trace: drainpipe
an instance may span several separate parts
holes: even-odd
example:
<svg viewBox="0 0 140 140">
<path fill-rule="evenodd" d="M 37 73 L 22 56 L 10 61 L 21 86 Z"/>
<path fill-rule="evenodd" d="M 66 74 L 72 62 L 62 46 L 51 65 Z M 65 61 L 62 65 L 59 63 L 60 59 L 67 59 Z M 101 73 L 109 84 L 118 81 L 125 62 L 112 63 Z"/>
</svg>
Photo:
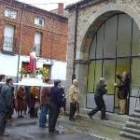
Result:
<svg viewBox="0 0 140 140">
<path fill-rule="evenodd" d="M 75 61 L 76 57 L 77 43 L 77 31 L 78 17 L 78 5 L 77 4 L 75 8 L 77 9 L 75 9 L 76 11 L 75 15 L 76 13 L 75 18 L 75 33 L 74 46 L 74 52 L 73 65 L 73 69 L 72 80 L 72 82 L 74 78 L 75 79 L 76 78 L 75 71 Z"/>
<path fill-rule="evenodd" d="M 18 80 L 19 75 L 19 71 L 20 61 L 21 50 L 22 46 L 22 42 L 23 30 L 23 15 L 24 9 L 26 5 L 23 5 L 22 12 L 21 10 L 20 23 L 21 23 L 20 26 L 20 33 L 19 46 L 18 56 L 18 60 L 17 73 L 17 77 L 16 81 L 18 84 L 19 78 Z"/>
</svg>

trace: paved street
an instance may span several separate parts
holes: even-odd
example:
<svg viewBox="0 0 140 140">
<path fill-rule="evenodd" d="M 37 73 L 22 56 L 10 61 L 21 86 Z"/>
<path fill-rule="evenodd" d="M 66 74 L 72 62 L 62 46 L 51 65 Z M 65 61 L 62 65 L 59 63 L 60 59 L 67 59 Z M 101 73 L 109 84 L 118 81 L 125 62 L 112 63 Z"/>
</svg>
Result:
<svg viewBox="0 0 140 140">
<path fill-rule="evenodd" d="M 129 140 L 119 136 L 119 132 L 120 130 L 100 125 L 96 123 L 92 123 L 87 121 L 79 120 L 75 122 L 72 122 L 68 121 L 68 117 L 61 116 L 58 121 L 57 125 L 57 129 L 59 129 L 59 133 L 57 134 L 52 134 L 48 133 L 48 129 L 47 128 L 43 129 L 38 127 L 38 120 L 36 119 L 29 119 L 28 117 L 23 119 L 19 119 L 15 118 L 12 127 L 8 127 L 7 130 L 10 134 L 10 137 L 6 138 L 0 138 L 0 140 L 42 140 L 84 140 L 109 140 L 107 139 L 114 140 Z"/>
<path fill-rule="evenodd" d="M 76 133 L 67 129 L 65 129 L 65 131 L 63 127 L 62 133 L 60 130 L 58 134 L 52 134 L 48 133 L 48 129 L 47 128 L 43 129 L 37 127 L 39 126 L 33 125 L 31 125 L 29 126 L 9 128 L 8 131 L 10 133 L 10 137 L 0 139 L 1 140 L 35 140 L 33 139 L 38 140 L 66 140 L 66 139 L 69 140 L 87 140 L 85 139 L 92 140 L 99 140 L 96 137 L 84 134 L 83 135 L 81 134 Z"/>
</svg>

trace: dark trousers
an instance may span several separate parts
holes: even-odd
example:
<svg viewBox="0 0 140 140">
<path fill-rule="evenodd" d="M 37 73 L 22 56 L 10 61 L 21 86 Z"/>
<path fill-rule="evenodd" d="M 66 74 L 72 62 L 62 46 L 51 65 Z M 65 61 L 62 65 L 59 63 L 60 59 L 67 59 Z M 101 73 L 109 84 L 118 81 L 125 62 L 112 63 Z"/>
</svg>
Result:
<svg viewBox="0 0 140 140">
<path fill-rule="evenodd" d="M 74 118 L 74 117 L 76 110 L 76 103 L 70 103 L 70 109 L 69 120 L 73 120 Z"/>
<path fill-rule="evenodd" d="M 60 108 L 55 104 L 54 103 L 50 103 L 49 107 L 50 105 L 49 118 L 49 132 L 54 132 L 55 130 L 56 123 L 60 112 Z"/>
<path fill-rule="evenodd" d="M 7 121 L 9 118 L 10 114 L 8 113 L 1 112 L 0 115 L 0 135 L 3 135 L 4 134 Z"/>
<path fill-rule="evenodd" d="M 89 115 L 93 116 L 95 114 L 99 111 L 101 111 L 101 119 L 104 119 L 106 116 L 106 108 L 103 97 L 96 96 L 94 97 L 95 101 L 97 107 L 91 111 L 90 110 Z"/>
<path fill-rule="evenodd" d="M 37 117 L 37 115 L 34 107 L 31 107 L 30 112 L 30 117 Z"/>
</svg>

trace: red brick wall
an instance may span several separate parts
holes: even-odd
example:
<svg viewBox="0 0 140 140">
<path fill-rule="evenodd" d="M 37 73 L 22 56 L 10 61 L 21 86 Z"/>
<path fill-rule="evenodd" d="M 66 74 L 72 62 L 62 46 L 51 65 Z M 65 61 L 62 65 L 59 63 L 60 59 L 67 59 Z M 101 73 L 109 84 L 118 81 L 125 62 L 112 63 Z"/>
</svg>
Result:
<svg viewBox="0 0 140 140">
<path fill-rule="evenodd" d="M 64 61 L 66 60 L 67 38 L 67 33 L 68 29 L 67 24 L 67 19 L 63 18 L 62 17 L 47 13 L 45 14 L 40 11 L 42 10 L 37 11 L 37 10 L 25 8 L 22 14 L 22 4 L 20 5 L 12 5 L 14 4 L 9 5 L 8 3 L 4 3 L 0 1 L 0 46 L 1 48 L 0 49 L 2 49 L 2 45 L 1 45 L 3 34 L 3 29 L 5 24 L 11 24 L 15 26 L 15 27 L 16 49 L 18 53 L 20 42 L 21 20 L 21 14 L 22 16 L 23 14 L 22 21 L 23 24 L 22 29 L 22 36 L 21 47 L 22 45 L 21 54 L 24 55 L 29 55 L 30 52 L 34 44 L 34 36 L 36 31 L 38 31 L 42 33 L 42 41 L 41 52 L 41 56 L 48 59 L 62 60 Z M 17 12 L 17 18 L 14 20 L 12 20 L 3 16 L 4 14 L 4 9 L 7 7 L 11 7 L 11 9 L 15 9 Z M 34 21 L 35 17 L 41 17 L 45 19 L 45 26 L 43 27 L 39 27 L 35 25 L 34 26 Z M 6 0 L 2 0 L 4 1 Z"/>
</svg>

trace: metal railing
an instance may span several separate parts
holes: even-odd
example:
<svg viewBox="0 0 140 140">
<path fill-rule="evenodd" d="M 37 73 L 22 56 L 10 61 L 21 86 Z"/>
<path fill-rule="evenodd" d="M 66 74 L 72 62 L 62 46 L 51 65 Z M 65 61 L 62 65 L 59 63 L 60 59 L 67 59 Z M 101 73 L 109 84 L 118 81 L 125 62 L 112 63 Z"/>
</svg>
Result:
<svg viewBox="0 0 140 140">
<path fill-rule="evenodd" d="M 12 52 L 13 51 L 14 43 L 13 37 L 9 37 L 5 36 L 3 38 L 3 51 L 7 51 Z"/>
<path fill-rule="evenodd" d="M 3 46 L 2 51 L 4 52 L 6 52 L 9 53 L 7 52 L 16 53 L 18 52 L 18 50 L 16 46 L 16 39 L 12 37 L 3 36 L 5 37 L 3 37 L 2 48 Z"/>
</svg>

